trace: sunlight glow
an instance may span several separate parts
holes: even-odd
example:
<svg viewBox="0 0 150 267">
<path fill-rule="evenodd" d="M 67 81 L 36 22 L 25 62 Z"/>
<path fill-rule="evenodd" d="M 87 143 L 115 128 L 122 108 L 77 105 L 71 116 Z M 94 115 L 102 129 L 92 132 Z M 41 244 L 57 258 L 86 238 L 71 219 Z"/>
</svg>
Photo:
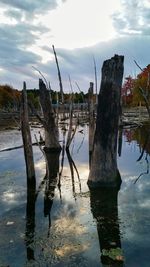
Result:
<svg viewBox="0 0 150 267">
<path fill-rule="evenodd" d="M 44 25 L 50 28 L 51 32 L 50 36 L 42 36 L 43 45 L 44 44 L 50 45 L 54 44 L 58 47 L 70 49 L 79 48 L 88 46 L 93 45 L 101 41 L 107 41 L 115 36 L 115 31 L 112 25 L 111 16 L 112 13 L 119 8 L 119 1 L 117 0 L 113 1 L 113 3 L 107 0 L 106 1 L 96 0 L 70 0 L 59 6 L 57 9 L 49 12 L 44 16 L 39 16 L 35 22 L 40 22 Z"/>
<path fill-rule="evenodd" d="M 2 199 L 3 201 L 9 203 L 7 202 L 11 203 L 15 203 L 16 201 L 16 193 L 8 191 L 7 191 L 5 192 L 4 193 Z"/>
</svg>

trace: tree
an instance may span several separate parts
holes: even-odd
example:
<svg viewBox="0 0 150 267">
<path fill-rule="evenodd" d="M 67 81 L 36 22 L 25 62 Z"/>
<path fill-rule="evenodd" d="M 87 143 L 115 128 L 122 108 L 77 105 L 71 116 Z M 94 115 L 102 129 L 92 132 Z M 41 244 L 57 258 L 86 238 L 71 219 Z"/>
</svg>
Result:
<svg viewBox="0 0 150 267">
<path fill-rule="evenodd" d="M 129 74 L 129 76 L 125 78 L 125 81 L 122 88 L 122 103 L 124 106 L 129 105 L 131 105 L 133 101 L 133 92 L 134 84 L 134 80 Z"/>
<path fill-rule="evenodd" d="M 96 124 L 96 128 L 94 137 L 93 148 L 91 159 L 91 166 L 89 175 L 88 182 L 89 187 L 108 186 L 118 186 L 121 181 L 119 173 L 117 166 L 117 139 L 118 133 L 119 119 L 121 111 L 121 91 L 123 74 L 124 66 L 123 68 L 124 57 L 116 55 L 114 57 L 108 60 L 104 61 L 102 69 L 102 77 L 101 86 L 98 98 L 98 103 Z"/>
<path fill-rule="evenodd" d="M 143 105 L 147 106 L 146 107 L 150 118 L 150 107 L 149 109 L 150 101 L 150 64 L 145 68 L 144 68 L 134 81 L 133 98 L 134 103 L 139 103 L 140 101 Z"/>
<path fill-rule="evenodd" d="M 16 109 L 14 110 L 18 109 L 20 101 L 20 92 L 17 90 L 16 90 L 12 87 L 6 84 L 7 85 L 0 85 L 0 108 L 8 109 L 12 108 L 10 109 Z"/>
</svg>

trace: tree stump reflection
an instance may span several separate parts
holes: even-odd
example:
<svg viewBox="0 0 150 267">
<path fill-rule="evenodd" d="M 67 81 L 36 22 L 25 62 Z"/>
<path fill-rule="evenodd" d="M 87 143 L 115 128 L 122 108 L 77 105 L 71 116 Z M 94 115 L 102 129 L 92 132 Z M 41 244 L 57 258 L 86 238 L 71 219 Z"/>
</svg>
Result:
<svg viewBox="0 0 150 267">
<path fill-rule="evenodd" d="M 108 266 L 119 267 L 123 266 L 123 257 L 121 247 L 120 233 L 119 229 L 118 210 L 117 197 L 118 199 L 118 190 L 115 188 L 101 188 L 99 189 L 94 189 L 90 190 L 91 211 L 92 211 L 93 216 L 96 220 L 97 224 L 97 228 L 100 247 L 101 255 L 101 261 L 103 266 Z"/>
</svg>

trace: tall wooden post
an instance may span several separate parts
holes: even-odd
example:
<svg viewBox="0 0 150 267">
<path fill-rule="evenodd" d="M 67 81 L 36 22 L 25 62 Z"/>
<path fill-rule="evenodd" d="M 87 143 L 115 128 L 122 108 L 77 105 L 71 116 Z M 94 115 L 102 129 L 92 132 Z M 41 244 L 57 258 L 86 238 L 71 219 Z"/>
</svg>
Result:
<svg viewBox="0 0 150 267">
<path fill-rule="evenodd" d="M 33 156 L 32 143 L 30 130 L 29 123 L 28 113 L 27 96 L 26 88 L 26 84 L 24 81 L 23 86 L 22 95 L 21 112 L 20 111 L 21 119 L 21 128 L 23 141 L 24 149 L 25 160 L 26 164 L 27 180 L 29 182 L 34 182 L 35 177 L 35 173 Z"/>
<path fill-rule="evenodd" d="M 42 108 L 44 118 L 43 123 L 45 131 L 45 149 L 52 151 L 53 150 L 58 150 L 58 152 L 61 148 L 58 138 L 58 128 L 56 124 L 55 118 L 55 114 L 53 110 L 51 101 L 50 100 L 49 92 L 47 89 L 45 84 L 42 79 L 39 79 L 39 85 L 40 101 Z"/>
<path fill-rule="evenodd" d="M 94 106 L 93 93 L 94 89 L 93 91 L 94 86 L 93 82 L 90 82 L 90 87 L 88 91 L 89 97 L 88 96 L 89 102 L 88 100 L 89 104 L 89 162 L 91 162 L 91 158 L 93 147 L 94 134 L 95 130 L 95 125 L 94 110 Z"/>
<path fill-rule="evenodd" d="M 119 118 L 121 107 L 120 108 L 121 89 L 123 74 L 123 65 L 124 57 L 116 55 L 114 57 L 108 60 L 104 61 L 102 69 L 102 78 L 100 91 L 98 99 L 98 106 L 97 113 L 96 128 L 95 132 L 93 149 L 91 161 L 91 167 L 89 175 L 88 182 L 89 187 L 106 186 L 118 186 L 118 182 L 120 181 L 118 174 L 117 161 L 117 140 L 118 130 Z"/>
</svg>

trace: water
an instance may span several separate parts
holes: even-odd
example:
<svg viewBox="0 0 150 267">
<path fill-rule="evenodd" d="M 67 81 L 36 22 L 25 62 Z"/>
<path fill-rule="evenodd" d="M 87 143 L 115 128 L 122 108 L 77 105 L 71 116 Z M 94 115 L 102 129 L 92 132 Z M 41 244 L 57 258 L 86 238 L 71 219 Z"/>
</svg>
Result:
<svg viewBox="0 0 150 267">
<path fill-rule="evenodd" d="M 52 186 L 47 180 L 40 184 L 45 176 L 45 161 L 41 152 L 38 147 L 34 146 L 34 156 L 36 172 L 36 189 L 38 192 L 35 199 L 33 194 L 34 186 L 32 186 L 32 190 L 27 193 L 26 182 L 26 175 L 23 151 L 22 148 L 10 151 L 0 152 L 0 267 L 16 267 L 39 266 L 45 267 L 50 266 L 64 267 L 85 266 L 93 267 L 104 266 L 150 267 L 150 261 L 149 251 L 150 243 L 149 237 L 150 223 L 150 186 L 149 163 L 150 143 L 148 126 L 139 129 L 123 131 L 122 150 L 121 157 L 118 157 L 118 166 L 122 180 L 120 191 L 98 191 L 90 192 L 87 186 L 87 182 L 89 170 L 88 139 L 88 125 L 78 127 L 70 152 L 71 158 L 65 152 L 63 170 L 61 169 L 62 157 L 62 153 L 59 158 L 59 167 L 58 164 L 58 154 L 49 159 L 49 169 L 51 178 L 55 181 L 56 174 L 62 170 L 61 181 L 61 187 Z M 20 132 L 13 130 L 14 131 L 0 132 L 0 148 L 18 146 L 22 143 Z M 78 177 L 73 164 L 72 158 L 76 166 L 80 177 Z M 40 129 L 32 130 L 32 136 L 36 132 Z M 110 256 L 108 259 L 108 251 L 110 251 Z M 61 142 L 64 136 L 61 134 Z M 68 160 L 68 156 L 70 160 L 70 166 Z"/>
</svg>

